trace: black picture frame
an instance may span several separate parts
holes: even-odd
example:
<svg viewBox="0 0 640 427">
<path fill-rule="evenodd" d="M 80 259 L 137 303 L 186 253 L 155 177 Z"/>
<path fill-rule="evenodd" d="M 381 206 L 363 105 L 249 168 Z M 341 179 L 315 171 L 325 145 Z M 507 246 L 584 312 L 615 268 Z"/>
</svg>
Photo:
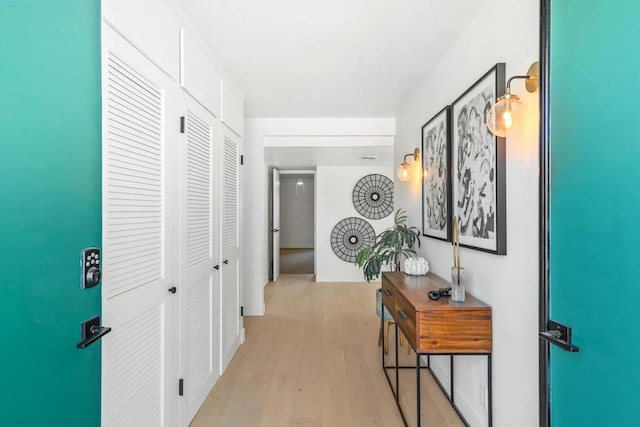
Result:
<svg viewBox="0 0 640 427">
<path fill-rule="evenodd" d="M 421 152 L 423 176 L 422 181 L 422 232 L 423 236 L 450 242 L 452 237 L 451 222 L 452 217 L 451 192 L 451 107 L 447 105 L 422 126 L 421 133 Z"/>
<path fill-rule="evenodd" d="M 497 63 L 451 104 L 451 173 L 452 183 L 451 187 L 452 215 L 457 216 L 460 234 L 460 245 L 466 247 L 499 255 L 507 255 L 506 222 L 506 153 L 505 138 L 493 135 L 486 126 L 486 116 L 489 110 L 495 103 L 497 98 L 505 93 L 505 63 Z"/>
</svg>

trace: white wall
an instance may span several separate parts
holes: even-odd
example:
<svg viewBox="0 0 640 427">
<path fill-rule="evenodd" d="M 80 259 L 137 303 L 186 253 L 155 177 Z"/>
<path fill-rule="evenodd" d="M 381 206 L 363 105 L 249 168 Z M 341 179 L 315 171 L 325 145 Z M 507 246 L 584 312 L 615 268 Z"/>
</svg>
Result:
<svg viewBox="0 0 640 427">
<path fill-rule="evenodd" d="M 252 120 L 245 120 L 244 139 L 244 162 L 243 189 L 242 193 L 244 214 L 242 225 L 244 231 L 242 244 L 243 268 L 244 273 L 242 287 L 243 294 L 244 314 L 248 316 L 263 315 L 265 311 L 263 289 L 268 280 L 268 245 L 267 232 L 269 227 L 267 207 L 268 203 L 268 187 L 269 183 L 268 168 L 264 162 L 264 148 L 262 142 L 262 129 Z"/>
<path fill-rule="evenodd" d="M 291 176 L 283 174 L 280 178 L 280 244 L 281 248 L 314 248 L 314 179 L 312 176 L 302 177 L 295 175 Z M 303 185 L 297 185 L 301 178 Z"/>
<path fill-rule="evenodd" d="M 369 174 L 381 174 L 393 179 L 393 166 L 360 166 L 356 167 L 346 166 L 318 166 L 316 174 L 316 190 L 317 212 L 316 237 L 316 282 L 364 282 L 363 273 L 355 264 L 344 261 L 337 257 L 331 248 L 330 239 L 332 229 L 341 220 L 348 217 L 358 217 L 364 219 L 370 223 L 377 234 L 393 225 L 393 212 L 387 217 L 380 220 L 373 220 L 362 217 L 355 208 L 352 199 L 352 192 L 354 187 L 359 179 Z"/>
<path fill-rule="evenodd" d="M 462 264 L 467 269 L 468 291 L 493 307 L 493 395 L 494 423 L 495 427 L 520 426 L 538 426 L 538 167 L 537 94 L 527 94 L 521 81 L 515 81 L 511 88 L 524 98 L 527 120 L 525 128 L 507 141 L 506 177 L 507 181 L 507 256 L 498 256 L 462 248 Z M 455 99 L 497 62 L 506 62 L 507 77 L 525 73 L 529 65 L 538 58 L 539 26 L 539 2 L 535 0 L 489 0 L 421 85 L 409 98 L 398 114 L 395 163 L 400 164 L 403 155 L 420 145 L 421 126 L 435 114 Z M 485 426 L 485 412 L 480 393 L 486 386 L 486 359 L 457 357 L 456 362 L 456 402 L 472 426 Z M 420 254 L 429 260 L 433 272 L 445 278 L 449 277 L 452 260 L 450 244 L 423 237 Z M 411 183 L 396 182 L 396 205 L 407 207 L 411 223 L 421 224 L 421 185 L 419 177 Z M 432 358 L 445 385 L 449 382 L 448 358 Z"/>
<path fill-rule="evenodd" d="M 368 146 L 393 145 L 395 132 L 395 118 L 260 118 L 245 120 L 243 148 L 245 159 L 243 198 L 244 215 L 242 225 L 244 232 L 242 246 L 244 272 L 243 281 L 243 302 L 246 316 L 264 315 L 264 287 L 268 281 L 268 193 L 268 167 L 265 163 L 265 150 L 266 142 L 280 146 L 294 147 L 299 145 L 321 147 L 336 147 L 338 143 L 347 143 L 347 141 Z M 274 136 L 279 140 L 274 142 Z"/>
</svg>

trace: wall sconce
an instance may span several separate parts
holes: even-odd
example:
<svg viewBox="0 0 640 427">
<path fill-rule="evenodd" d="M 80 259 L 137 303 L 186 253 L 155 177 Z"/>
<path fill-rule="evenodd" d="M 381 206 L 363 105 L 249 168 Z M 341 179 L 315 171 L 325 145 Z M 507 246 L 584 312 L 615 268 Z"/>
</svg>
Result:
<svg viewBox="0 0 640 427">
<path fill-rule="evenodd" d="M 514 129 L 518 127 L 520 118 L 519 111 L 522 107 L 519 98 L 516 94 L 512 94 L 510 86 L 513 79 L 525 79 L 525 86 L 528 92 L 532 93 L 537 91 L 539 87 L 539 62 L 537 61 L 530 66 L 526 75 L 513 76 L 508 80 L 506 88 L 506 93 L 498 98 L 496 103 L 487 114 L 486 121 L 487 126 L 494 135 L 501 137 L 506 137 Z"/>
<path fill-rule="evenodd" d="M 397 170 L 397 174 L 398 178 L 402 181 L 409 181 L 413 176 L 413 165 L 407 163 L 407 156 L 413 156 L 415 162 L 420 159 L 420 152 L 419 148 L 415 148 L 414 152 L 405 155 L 404 160 L 401 164 Z"/>
</svg>

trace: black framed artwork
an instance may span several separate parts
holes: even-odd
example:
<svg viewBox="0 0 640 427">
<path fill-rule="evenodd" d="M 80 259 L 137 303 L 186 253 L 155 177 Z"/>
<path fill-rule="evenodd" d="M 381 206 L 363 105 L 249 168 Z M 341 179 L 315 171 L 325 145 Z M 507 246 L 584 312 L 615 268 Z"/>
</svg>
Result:
<svg viewBox="0 0 640 427">
<path fill-rule="evenodd" d="M 451 164 L 452 192 L 452 214 L 458 217 L 460 245 L 500 255 L 506 255 L 506 201 L 505 138 L 495 136 L 490 132 L 485 123 L 486 114 L 495 103 L 497 98 L 505 93 L 505 63 L 498 63 L 493 67 L 457 99 L 451 106 L 452 159 Z"/>
<path fill-rule="evenodd" d="M 451 198 L 450 194 L 451 184 L 450 164 L 451 154 L 451 133 L 450 108 L 448 105 L 422 126 L 422 166 L 423 170 L 422 191 L 422 207 L 423 235 L 446 241 L 451 241 Z"/>
</svg>

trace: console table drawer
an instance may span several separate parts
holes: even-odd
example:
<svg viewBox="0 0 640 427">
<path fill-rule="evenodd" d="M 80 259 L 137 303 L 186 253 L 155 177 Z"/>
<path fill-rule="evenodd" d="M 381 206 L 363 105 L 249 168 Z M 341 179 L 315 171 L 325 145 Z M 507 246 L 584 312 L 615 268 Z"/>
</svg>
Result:
<svg viewBox="0 0 640 427">
<path fill-rule="evenodd" d="M 396 293 L 395 298 L 395 311 L 393 315 L 397 322 L 398 327 L 401 329 L 411 345 L 415 349 L 416 347 L 416 313 L 415 309 L 400 293 Z"/>
<path fill-rule="evenodd" d="M 382 279 L 382 300 L 384 305 L 388 307 L 389 311 L 393 311 L 395 306 L 395 287 L 389 281 Z"/>
<path fill-rule="evenodd" d="M 420 312 L 418 323 L 419 336 L 418 351 L 423 351 L 429 353 L 490 353 L 492 345 L 491 324 L 491 311 L 486 309 L 477 310 L 432 310 L 425 312 Z"/>
</svg>

